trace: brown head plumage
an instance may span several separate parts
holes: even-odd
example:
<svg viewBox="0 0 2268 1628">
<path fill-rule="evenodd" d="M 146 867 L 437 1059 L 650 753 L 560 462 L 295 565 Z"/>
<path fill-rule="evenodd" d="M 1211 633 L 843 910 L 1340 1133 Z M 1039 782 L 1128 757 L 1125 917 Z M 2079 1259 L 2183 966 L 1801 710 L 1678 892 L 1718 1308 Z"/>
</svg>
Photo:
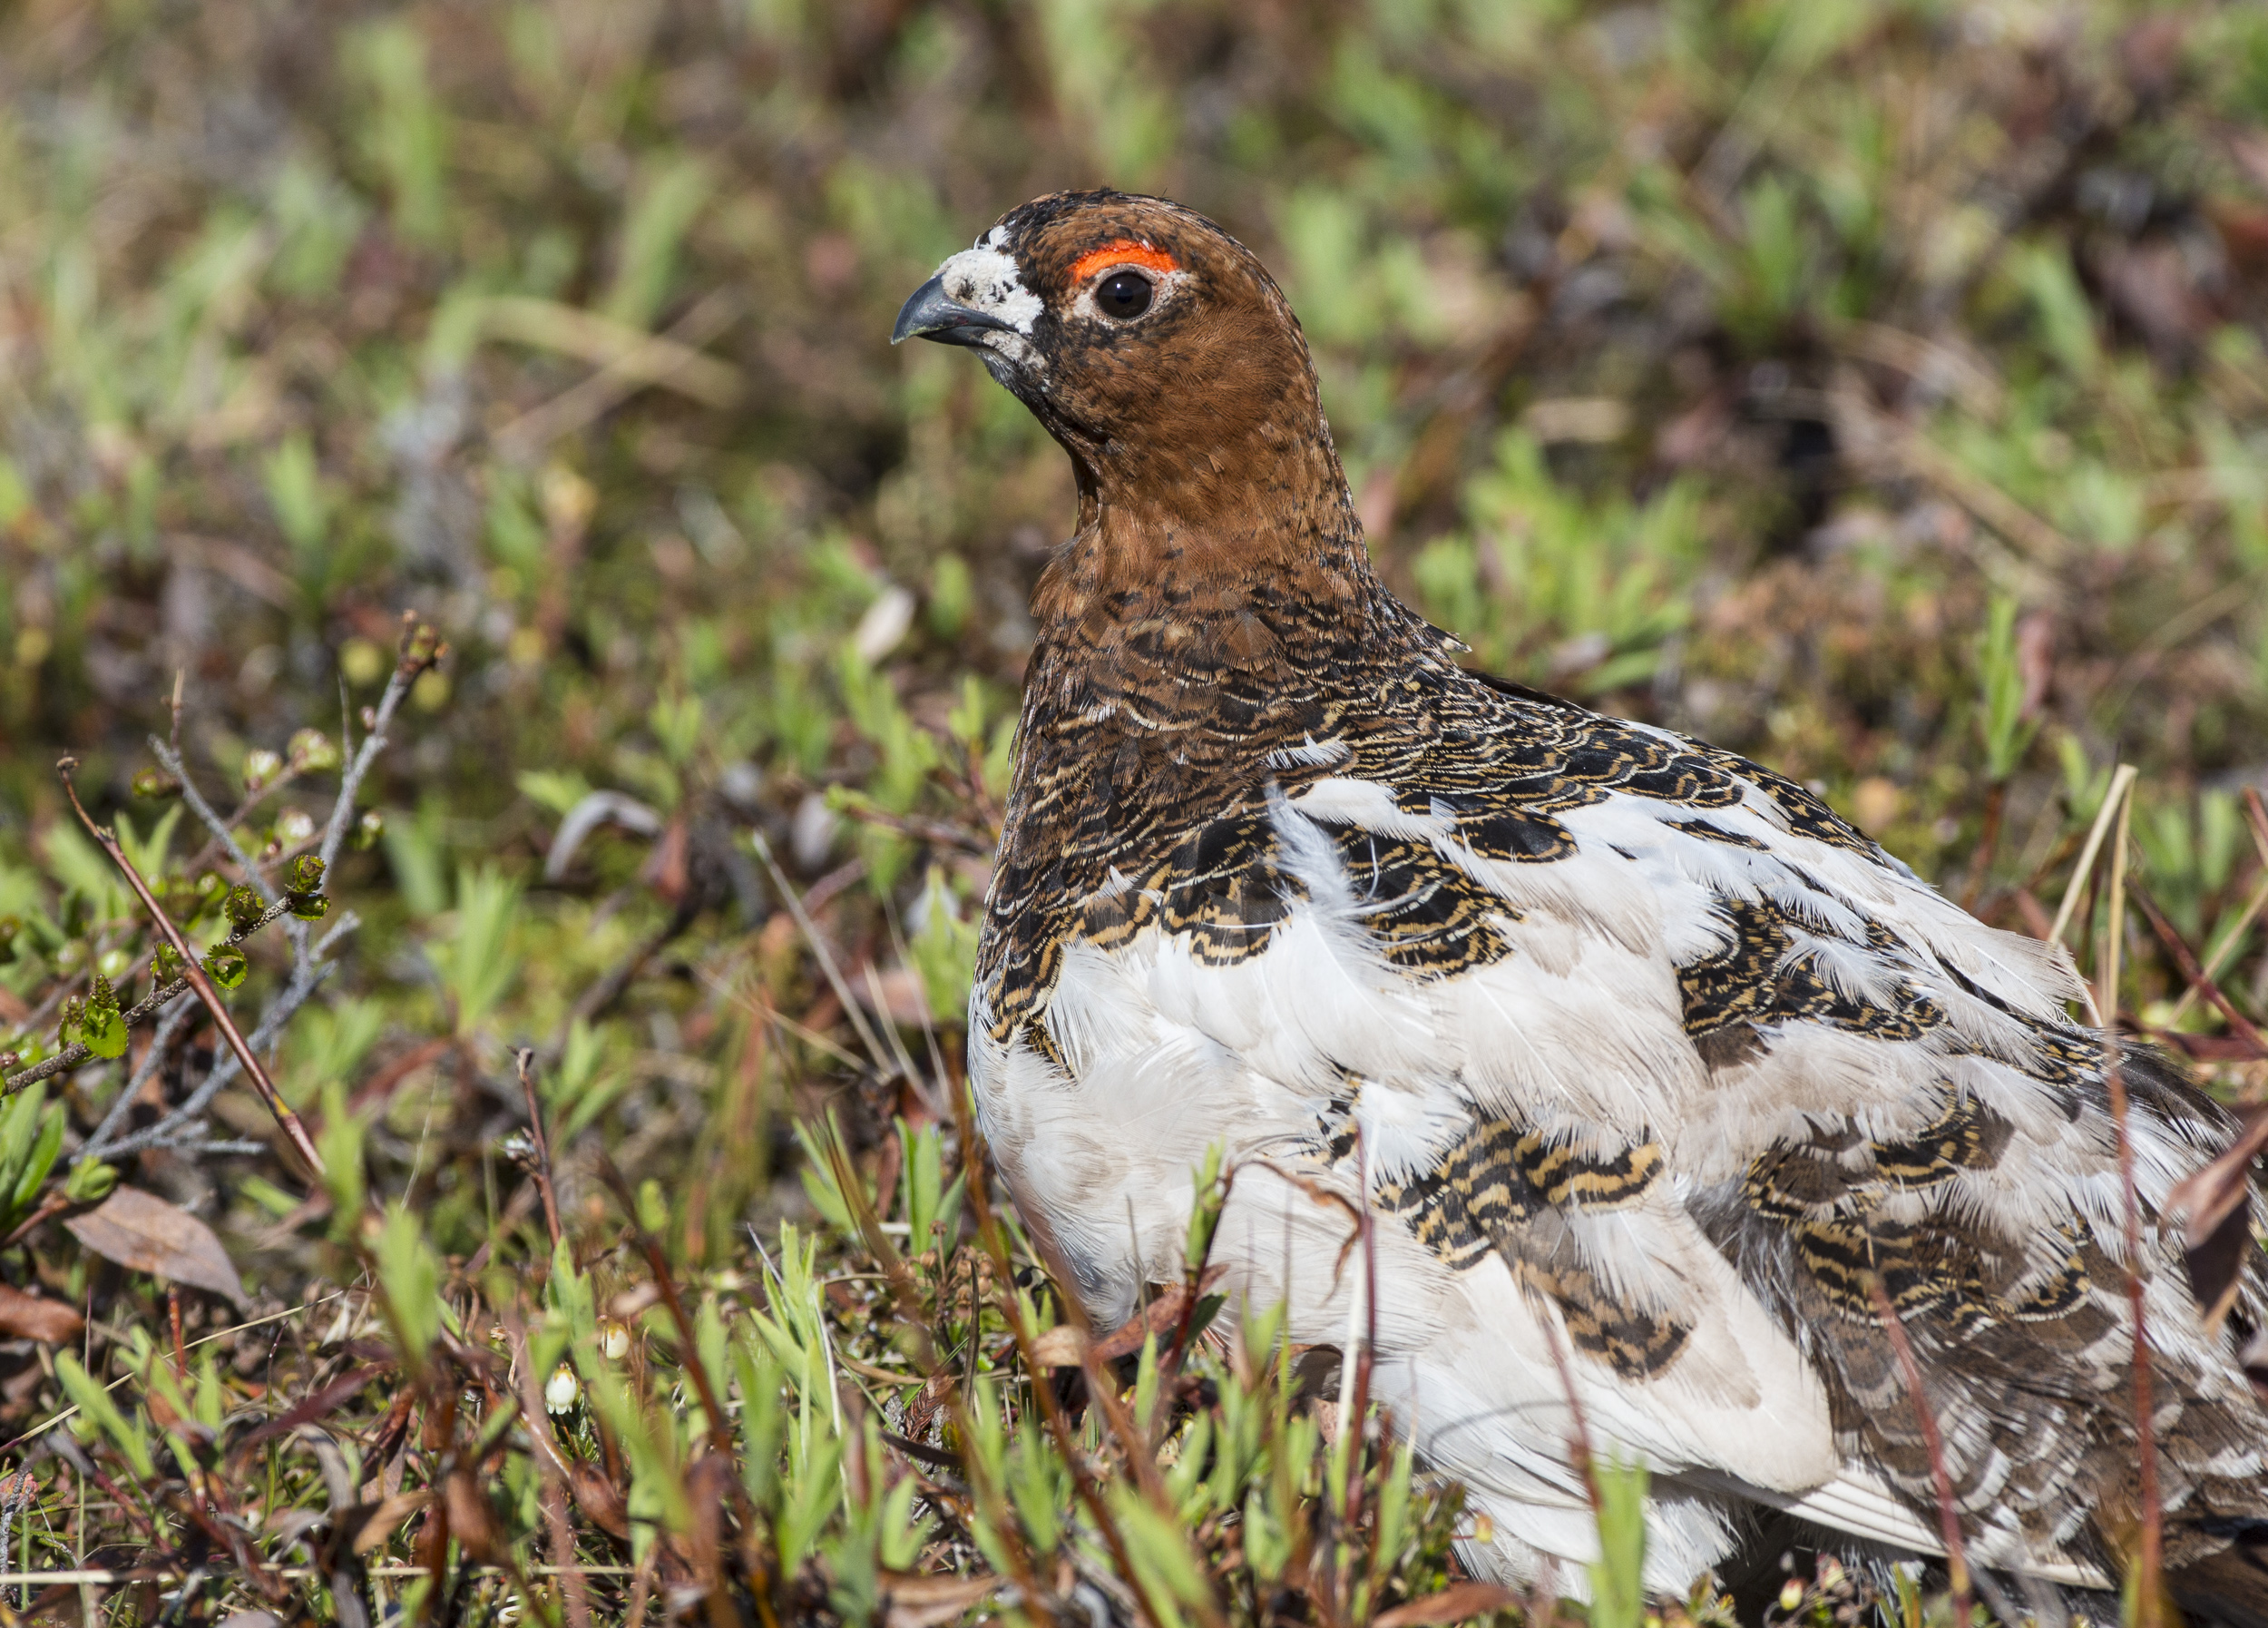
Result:
<svg viewBox="0 0 2268 1628">
<path fill-rule="evenodd" d="M 1080 543 L 1052 570 L 1041 603 L 1172 584 L 1213 595 L 1266 573 L 1313 574 L 1315 593 L 1352 596 L 1363 550 L 1322 411 L 1315 377 L 1296 318 L 1256 256 L 1202 215 L 1163 200 L 1097 191 L 1048 195 L 1009 212 L 971 249 L 954 256 L 904 306 L 893 338 L 922 337 L 975 348 L 996 378 L 1023 401 L 1071 457 L 1080 498 Z"/>
</svg>

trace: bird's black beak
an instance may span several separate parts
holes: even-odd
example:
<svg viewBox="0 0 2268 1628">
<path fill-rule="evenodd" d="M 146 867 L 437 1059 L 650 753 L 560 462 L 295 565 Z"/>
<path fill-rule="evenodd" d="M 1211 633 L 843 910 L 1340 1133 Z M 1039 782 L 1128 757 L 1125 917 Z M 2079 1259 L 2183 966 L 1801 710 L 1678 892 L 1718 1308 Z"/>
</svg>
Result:
<svg viewBox="0 0 2268 1628">
<path fill-rule="evenodd" d="M 892 333 L 893 345 L 916 336 L 940 342 L 966 346 L 979 343 L 978 335 L 986 330 L 1011 331 L 1010 325 L 986 313 L 953 301 L 943 290 L 942 274 L 928 280 L 904 304 Z"/>
</svg>

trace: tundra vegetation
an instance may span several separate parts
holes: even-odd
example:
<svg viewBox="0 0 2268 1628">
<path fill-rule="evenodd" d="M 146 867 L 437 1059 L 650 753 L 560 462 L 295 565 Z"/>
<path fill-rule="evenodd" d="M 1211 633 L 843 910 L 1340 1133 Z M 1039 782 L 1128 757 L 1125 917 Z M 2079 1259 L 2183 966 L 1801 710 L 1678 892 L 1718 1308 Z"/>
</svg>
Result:
<svg viewBox="0 0 2268 1628">
<path fill-rule="evenodd" d="M 966 358 L 885 342 L 898 300 L 1003 208 L 1048 188 L 1103 182 L 1178 196 L 1224 221 L 1277 269 L 1315 348 L 1334 429 L 1388 579 L 1498 672 L 1708 737 L 1798 777 L 1989 921 L 2071 943 L 2107 1015 L 2182 1053 L 2231 1101 L 2268 1101 L 2268 9 L 2044 0 L 1227 4 L 1207 0 L 533 0 L 359 6 L 28 0 L 0 13 L 0 1621 L 381 1623 L 1428 1623 L 1556 1611 L 1461 1578 L 1452 1542 L 1472 1518 L 1370 1411 L 1250 1316 L 1227 1332 L 1201 1248 L 1132 1330 L 1081 1329 L 979 1158 L 963 1094 L 963 1004 L 1009 755 L 1032 577 L 1072 511 L 1062 457 Z M 1706 1584 L 1679 1610 L 1637 1597 L 1640 1475 L 1598 1455 L 1598 1628 L 1733 1619 Z M 1954 1622 L 1971 1603 L 1802 1565 L 1766 1605 L 1775 1623 Z"/>
</svg>

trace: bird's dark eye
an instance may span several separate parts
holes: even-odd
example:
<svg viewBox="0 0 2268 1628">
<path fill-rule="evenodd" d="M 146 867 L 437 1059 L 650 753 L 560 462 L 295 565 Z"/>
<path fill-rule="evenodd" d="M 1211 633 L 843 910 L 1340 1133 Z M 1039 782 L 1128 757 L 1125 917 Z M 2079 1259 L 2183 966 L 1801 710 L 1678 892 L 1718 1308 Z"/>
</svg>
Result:
<svg viewBox="0 0 2268 1628">
<path fill-rule="evenodd" d="M 1096 290 L 1097 306 L 1106 315 L 1117 320 L 1130 320 L 1142 315 L 1151 305 L 1154 290 L 1150 280 L 1134 270 L 1120 270 L 1107 277 Z"/>
</svg>

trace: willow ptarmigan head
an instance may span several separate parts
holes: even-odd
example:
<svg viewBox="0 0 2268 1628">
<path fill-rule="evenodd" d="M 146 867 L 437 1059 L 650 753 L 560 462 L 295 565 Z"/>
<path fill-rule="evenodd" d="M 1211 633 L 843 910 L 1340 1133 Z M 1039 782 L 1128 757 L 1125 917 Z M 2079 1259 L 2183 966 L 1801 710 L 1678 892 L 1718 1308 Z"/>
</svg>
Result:
<svg viewBox="0 0 2268 1628">
<path fill-rule="evenodd" d="M 1594 1446 L 1650 1468 L 1648 1586 L 1674 1594 L 1812 1545 L 1880 1568 L 1943 1556 L 1931 1451 L 1880 1309 L 1886 1300 L 1920 1366 L 1970 1561 L 2025 1587 L 2111 1587 L 2128 1563 L 2141 1505 L 2127 1267 L 2143 1276 L 2166 1554 L 2194 1620 L 2268 1623 L 2268 1417 L 2240 1356 L 2268 1319 L 2268 1276 L 2254 1250 L 2222 1305 L 2197 1303 L 2168 1194 L 2232 1135 L 2231 1118 L 2153 1052 L 2105 1040 L 2073 1014 L 2080 988 L 2064 949 L 1976 922 L 1791 780 L 1725 750 L 1464 671 L 1456 642 L 1400 603 L 1371 572 L 1296 321 L 1257 259 L 1202 217 L 1159 201 L 1104 192 L 1049 196 L 1013 211 L 909 299 L 895 333 L 971 346 L 1068 450 L 1079 478 L 1079 523 L 1043 574 L 1008 815 L 988 897 L 971 1012 L 971 1078 L 989 1143 L 1022 1213 L 1098 1319 L 1117 1319 L 1180 1271 L 1193 1167 L 1219 1144 L 1239 1171 L 1214 1247 L 1245 1303 L 1285 1303 L 1295 1341 L 1340 1348 L 1374 1328 L 1374 1395 L 1492 1522 L 1469 1557 L 1484 1573 L 1581 1592 L 1596 1532 L 1569 1442 L 1578 1401 Z M 2142 1257 L 2128 1260 L 2108 1069 L 2127 1089 Z M 1353 1204 L 1375 1214 L 1376 1274 L 1340 1267 Z"/>
<path fill-rule="evenodd" d="M 1107 511 L 1117 558 L 1096 562 L 1139 575 L 1168 561 L 1179 575 L 1235 574 L 1261 566 L 1318 524 L 1337 541 L 1354 537 L 1352 513 L 1339 513 L 1345 489 L 1324 423 L 1315 372 L 1293 311 L 1256 257 L 1204 218 L 1169 201 L 1108 193 L 1045 196 L 1008 214 L 972 249 L 952 257 L 901 311 L 894 338 L 919 337 L 974 348 L 993 377 L 1025 403 L 1070 456 L 1081 495 L 1081 524 L 1097 525 Z"/>
</svg>

